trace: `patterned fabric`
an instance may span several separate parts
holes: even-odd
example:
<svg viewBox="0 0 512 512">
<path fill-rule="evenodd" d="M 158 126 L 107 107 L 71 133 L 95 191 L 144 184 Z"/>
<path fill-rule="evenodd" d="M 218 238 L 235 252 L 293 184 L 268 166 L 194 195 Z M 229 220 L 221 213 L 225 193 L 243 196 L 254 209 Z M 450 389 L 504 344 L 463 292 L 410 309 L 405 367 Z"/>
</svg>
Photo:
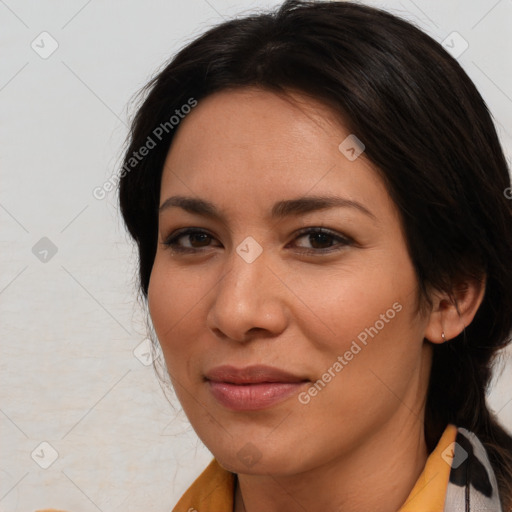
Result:
<svg viewBox="0 0 512 512">
<path fill-rule="evenodd" d="M 458 428 L 453 453 L 453 459 L 446 494 L 444 512 L 502 512 L 498 491 L 497 481 L 484 447 L 475 434 L 463 428 Z"/>
</svg>

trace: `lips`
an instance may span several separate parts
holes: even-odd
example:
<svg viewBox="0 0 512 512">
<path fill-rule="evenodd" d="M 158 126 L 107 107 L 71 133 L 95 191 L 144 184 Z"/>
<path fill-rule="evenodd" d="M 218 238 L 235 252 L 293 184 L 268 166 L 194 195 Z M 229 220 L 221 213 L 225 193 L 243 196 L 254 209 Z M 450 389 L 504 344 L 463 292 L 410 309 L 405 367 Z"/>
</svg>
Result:
<svg viewBox="0 0 512 512">
<path fill-rule="evenodd" d="M 273 406 L 285 400 L 300 390 L 309 380 L 303 377 L 295 375 L 280 369 L 261 365 L 257 365 L 244 368 L 238 368 L 231 366 L 221 366 L 208 371 L 205 376 L 210 391 L 216 400 L 222 405 L 230 409 L 240 411 L 260 410 Z"/>
<path fill-rule="evenodd" d="M 223 382 L 240 385 L 247 384 L 270 383 L 288 383 L 299 382 L 309 380 L 302 377 L 297 376 L 282 370 L 268 366 L 261 365 L 257 365 L 239 369 L 232 366 L 219 366 L 206 373 L 207 380 L 218 382 Z"/>
</svg>

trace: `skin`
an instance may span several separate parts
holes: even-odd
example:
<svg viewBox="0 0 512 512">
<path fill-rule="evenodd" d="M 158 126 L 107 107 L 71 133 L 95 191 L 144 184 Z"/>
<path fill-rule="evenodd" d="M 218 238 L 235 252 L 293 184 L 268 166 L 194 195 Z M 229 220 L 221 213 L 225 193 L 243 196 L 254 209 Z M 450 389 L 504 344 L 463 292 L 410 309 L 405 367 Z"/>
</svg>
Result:
<svg viewBox="0 0 512 512">
<path fill-rule="evenodd" d="M 407 249 L 398 212 L 374 167 L 362 156 L 350 162 L 337 147 L 350 133 L 323 104 L 296 92 L 285 97 L 258 88 L 221 91 L 200 101 L 197 107 L 181 122 L 163 168 L 160 205 L 172 196 L 189 196 L 210 201 L 222 212 L 222 220 L 174 206 L 160 210 L 159 240 L 148 292 L 149 310 L 176 393 L 195 431 L 224 468 L 239 474 L 234 511 L 366 511 L 395 512 L 404 503 L 428 457 L 423 430 L 424 410 L 431 360 L 431 343 L 440 343 L 443 330 L 447 340 L 457 335 L 472 319 L 482 299 L 483 287 L 467 282 L 456 294 L 460 316 L 447 294 L 433 292 L 433 307 L 423 314 L 416 311 L 418 283 Z M 315 382 L 344 354 L 362 331 L 373 325 L 397 302 L 402 308 L 307 405 L 300 402 L 296 394 L 272 407 L 257 411 L 231 411 L 216 401 L 204 379 L 205 371 L 226 363 L 240 368 L 259 363 L 277 367 Z M 372 215 L 353 207 L 335 207 L 273 220 L 268 216 L 275 202 L 311 195 L 340 196 L 362 204 Z M 181 237 L 177 244 L 197 250 L 184 254 L 163 243 L 173 232 L 186 227 L 200 228 L 212 237 Z M 235 250 L 248 235 L 254 238 L 264 250 L 256 260 L 248 264 Z M 236 455 L 249 442 L 259 461 L 250 467 Z M 332 230 L 334 238 L 297 234 L 300 229 L 321 227 Z M 351 237 L 353 244 L 342 244 L 335 236 Z"/>
</svg>

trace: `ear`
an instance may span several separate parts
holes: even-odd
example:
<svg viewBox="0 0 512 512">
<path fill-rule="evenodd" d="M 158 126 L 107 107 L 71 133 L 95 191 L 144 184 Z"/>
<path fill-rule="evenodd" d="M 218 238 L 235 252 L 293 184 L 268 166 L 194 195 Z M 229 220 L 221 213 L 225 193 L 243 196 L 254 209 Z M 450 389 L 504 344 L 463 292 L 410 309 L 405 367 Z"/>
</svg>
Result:
<svg viewBox="0 0 512 512">
<path fill-rule="evenodd" d="M 480 280 L 476 279 L 462 282 L 454 286 L 451 292 L 441 292 L 437 291 L 432 293 L 431 298 L 433 303 L 428 322 L 425 331 L 424 337 L 433 343 L 439 344 L 452 339 L 459 335 L 473 320 L 483 300 L 485 288 L 486 279 L 484 275 Z M 441 336 L 444 332 L 445 339 Z"/>
</svg>

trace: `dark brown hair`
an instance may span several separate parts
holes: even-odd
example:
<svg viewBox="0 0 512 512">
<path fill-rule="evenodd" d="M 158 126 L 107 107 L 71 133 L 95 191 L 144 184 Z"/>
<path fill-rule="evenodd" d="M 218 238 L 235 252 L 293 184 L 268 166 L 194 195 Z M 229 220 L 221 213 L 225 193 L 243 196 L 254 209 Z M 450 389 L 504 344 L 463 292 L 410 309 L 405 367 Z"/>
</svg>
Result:
<svg viewBox="0 0 512 512">
<path fill-rule="evenodd" d="M 177 128 L 168 123 L 175 110 L 220 90 L 253 86 L 283 94 L 294 89 L 327 104 L 366 146 L 364 156 L 378 168 L 389 192 L 399 210 L 424 303 L 428 303 L 429 289 L 451 290 L 458 282 L 487 276 L 485 297 L 472 323 L 456 338 L 435 347 L 426 407 L 425 426 L 427 445 L 432 450 L 448 422 L 473 431 L 484 443 L 497 476 L 502 502 L 506 509 L 512 506 L 512 438 L 498 423 L 486 404 L 486 392 L 497 351 L 509 342 L 512 325 L 512 202 L 503 193 L 511 185 L 506 162 L 490 115 L 484 101 L 460 65 L 438 43 L 410 23 L 381 10 L 349 2 L 305 2 L 289 0 L 276 11 L 227 21 L 213 28 L 183 48 L 144 89 L 145 98 L 134 119 L 120 179 L 120 206 L 127 228 L 138 245 L 140 288 L 145 299 L 157 245 L 159 193 L 163 164 Z M 140 162 L 129 161 L 151 137 L 156 144 Z"/>
</svg>

